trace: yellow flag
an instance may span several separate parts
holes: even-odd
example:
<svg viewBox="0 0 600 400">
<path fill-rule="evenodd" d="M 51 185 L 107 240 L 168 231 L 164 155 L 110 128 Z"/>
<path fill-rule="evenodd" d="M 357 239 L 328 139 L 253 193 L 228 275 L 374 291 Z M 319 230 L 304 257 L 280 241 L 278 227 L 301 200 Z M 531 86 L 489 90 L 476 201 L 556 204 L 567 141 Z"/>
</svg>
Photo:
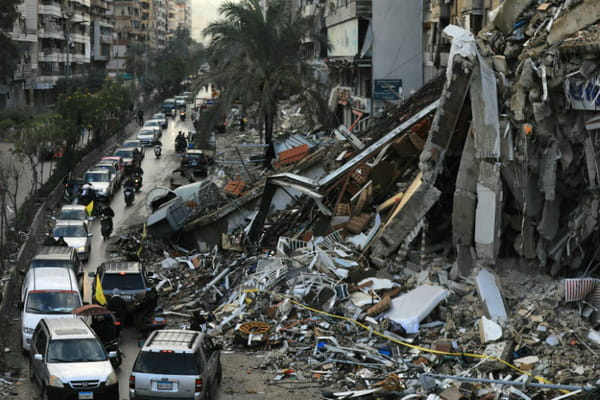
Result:
<svg viewBox="0 0 600 400">
<path fill-rule="evenodd" d="M 93 200 L 89 202 L 89 203 L 85 208 L 86 211 L 89 216 L 92 216 L 92 214 L 94 206 L 94 202 Z"/>
<path fill-rule="evenodd" d="M 95 293 L 94 296 L 98 304 L 105 306 L 107 302 L 103 292 L 103 290 L 100 279 L 99 275 L 96 275 L 95 289 Z"/>
</svg>

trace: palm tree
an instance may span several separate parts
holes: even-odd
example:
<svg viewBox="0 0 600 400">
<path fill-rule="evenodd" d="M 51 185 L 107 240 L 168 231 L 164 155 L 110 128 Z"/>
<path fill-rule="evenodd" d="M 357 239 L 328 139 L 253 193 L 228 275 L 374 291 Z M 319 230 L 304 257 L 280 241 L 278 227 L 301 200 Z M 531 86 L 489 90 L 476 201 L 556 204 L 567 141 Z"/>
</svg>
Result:
<svg viewBox="0 0 600 400">
<path fill-rule="evenodd" d="M 303 38 L 314 33 L 312 17 L 300 17 L 291 22 L 287 16 L 285 0 L 270 1 L 267 10 L 262 10 L 259 0 L 245 0 L 239 3 L 230 1 L 223 4 L 218 11 L 225 18 L 212 23 L 204 29 L 203 34 L 211 38 L 207 53 L 212 70 L 201 83 L 214 83 L 223 89 L 220 106 L 228 108 L 235 99 L 240 99 L 243 107 L 253 100 L 258 100 L 258 111 L 263 120 L 265 135 L 265 142 L 268 146 L 266 157 L 267 166 L 274 156 L 272 145 L 273 124 L 277 109 L 278 100 L 295 94 L 308 105 L 322 103 L 323 99 L 317 89 L 317 82 L 313 69 L 302 56 L 301 45 Z"/>
</svg>

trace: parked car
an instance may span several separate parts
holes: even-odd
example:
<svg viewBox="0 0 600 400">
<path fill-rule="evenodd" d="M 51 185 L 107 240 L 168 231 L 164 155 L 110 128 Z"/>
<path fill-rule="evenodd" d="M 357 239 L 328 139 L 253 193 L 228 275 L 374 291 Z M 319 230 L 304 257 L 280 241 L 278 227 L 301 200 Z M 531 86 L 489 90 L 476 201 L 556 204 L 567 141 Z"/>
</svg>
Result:
<svg viewBox="0 0 600 400">
<path fill-rule="evenodd" d="M 159 139 L 162 135 L 162 121 L 157 119 L 152 119 L 145 121 L 145 122 L 142 128 L 153 128 L 157 130 Z"/>
<path fill-rule="evenodd" d="M 142 127 L 138 132 L 136 136 L 137 140 L 139 140 L 145 147 L 152 146 L 158 141 L 159 137 L 158 131 L 153 127 Z"/>
<path fill-rule="evenodd" d="M 53 232 L 53 237 L 57 238 L 61 238 L 71 247 L 75 249 L 80 259 L 84 261 L 88 259 L 91 249 L 91 238 L 92 234 L 88 232 L 87 224 L 80 221 L 68 221 L 55 225 Z"/>
<path fill-rule="evenodd" d="M 165 114 L 163 113 L 157 113 L 152 115 L 151 120 L 157 120 L 161 122 L 161 125 L 162 129 L 167 129 L 168 127 L 168 120 Z"/>
<path fill-rule="evenodd" d="M 135 308 L 144 297 L 148 288 L 150 288 L 152 282 L 148 279 L 153 276 L 147 273 L 144 266 L 139 262 L 105 262 L 98 267 L 96 271 L 96 275 L 99 279 L 109 308 L 115 311 L 119 314 L 125 314 L 133 312 Z M 96 278 L 92 283 L 92 293 L 95 293 L 96 283 Z"/>
<path fill-rule="evenodd" d="M 100 199 L 108 202 L 116 191 L 119 183 L 116 176 L 112 175 L 109 170 L 100 168 L 86 171 L 84 175 L 84 180 L 90 183 L 97 196 Z"/>
<path fill-rule="evenodd" d="M 34 331 L 30 356 L 30 378 L 41 386 L 41 399 L 119 399 L 118 378 L 109 359 L 118 357 L 116 352 L 106 353 L 104 346 L 87 323 L 80 318 L 66 319 L 49 319 L 43 318 Z"/>
<path fill-rule="evenodd" d="M 213 399 L 216 393 L 216 389 L 222 378 L 222 368 L 220 358 L 221 344 L 215 344 L 211 337 L 201 332 L 190 330 L 171 329 L 154 331 L 145 342 L 134 363 L 129 381 L 130 400 L 141 399 Z"/>
<path fill-rule="evenodd" d="M 123 180 L 125 173 L 125 163 L 122 157 L 113 155 L 111 156 L 104 156 L 101 160 L 101 162 L 106 161 L 116 161 L 118 164 L 119 169 L 121 173 L 121 177 Z"/>
<path fill-rule="evenodd" d="M 114 178 L 116 180 L 117 184 L 116 188 L 118 189 L 121 185 L 123 179 L 123 175 L 120 168 L 118 161 L 114 160 L 102 160 L 95 165 L 93 169 L 105 169 L 109 171 Z"/>
<path fill-rule="evenodd" d="M 140 156 L 138 151 L 134 148 L 119 148 L 114 151 L 113 156 L 122 158 L 124 166 L 124 171 L 125 175 L 130 174 L 133 168 L 139 165 L 140 161 Z"/>
<path fill-rule="evenodd" d="M 73 270 L 61 267 L 31 268 L 25 276 L 21 290 L 20 306 L 21 310 L 21 336 L 22 348 L 24 352 L 30 351 L 34 331 L 40 320 L 45 317 L 50 318 L 56 318 L 68 316 L 75 317 L 70 311 L 83 305 L 78 286 L 77 278 Z"/>
<path fill-rule="evenodd" d="M 184 155 L 181 161 L 181 168 L 188 171 L 194 177 L 205 177 L 207 174 L 207 166 L 214 161 L 214 151 L 206 151 L 198 149 L 188 149 Z"/>
<path fill-rule="evenodd" d="M 78 256 L 76 251 L 72 248 L 63 246 L 46 246 L 39 248 L 29 264 L 28 269 L 29 270 L 37 268 L 64 268 L 72 270 L 77 278 L 79 291 L 82 292 L 83 288 L 83 270 L 82 263 Z"/>
<path fill-rule="evenodd" d="M 125 140 L 121 146 L 121 147 L 126 148 L 134 148 L 138 150 L 140 154 L 140 158 L 142 161 L 145 157 L 145 148 L 141 141 L 136 139 L 132 139 L 128 140 Z"/>
<path fill-rule="evenodd" d="M 76 221 L 80 221 L 84 222 L 88 224 L 92 221 L 92 217 L 89 216 L 84 205 L 78 205 L 68 204 L 63 206 L 62 206 L 58 213 L 54 218 L 56 224 L 60 224 L 64 222 L 73 220 Z"/>
</svg>

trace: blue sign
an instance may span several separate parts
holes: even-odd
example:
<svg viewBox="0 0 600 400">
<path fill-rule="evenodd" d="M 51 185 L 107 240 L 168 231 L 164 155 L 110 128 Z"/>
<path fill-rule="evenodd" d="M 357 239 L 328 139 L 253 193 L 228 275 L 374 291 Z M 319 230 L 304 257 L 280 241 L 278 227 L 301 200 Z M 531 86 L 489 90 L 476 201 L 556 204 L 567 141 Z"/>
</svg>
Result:
<svg viewBox="0 0 600 400">
<path fill-rule="evenodd" d="M 402 79 L 385 79 L 383 80 L 374 80 L 374 99 L 379 100 L 399 100 L 400 98 L 399 92 L 402 87 Z"/>
</svg>

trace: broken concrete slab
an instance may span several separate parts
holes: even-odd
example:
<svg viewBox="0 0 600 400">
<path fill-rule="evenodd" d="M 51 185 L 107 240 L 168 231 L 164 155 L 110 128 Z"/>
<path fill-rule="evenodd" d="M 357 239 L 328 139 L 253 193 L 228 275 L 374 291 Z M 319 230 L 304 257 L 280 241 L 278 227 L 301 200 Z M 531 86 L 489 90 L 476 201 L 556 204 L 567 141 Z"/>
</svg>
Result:
<svg viewBox="0 0 600 400">
<path fill-rule="evenodd" d="M 500 339 L 502 336 L 502 329 L 500 325 L 489 319 L 484 316 L 479 320 L 478 325 L 481 343 L 486 344 L 484 343 L 493 342 Z"/>
<path fill-rule="evenodd" d="M 443 300 L 448 297 L 449 292 L 440 286 L 422 285 L 405 294 L 391 300 L 391 309 L 384 314 L 385 317 L 401 325 L 407 333 L 417 333 L 419 329 L 419 323 L 432 312 L 434 308 Z"/>
<path fill-rule="evenodd" d="M 479 176 L 477 186 L 477 202 L 475 226 L 475 243 L 477 254 L 481 260 L 493 265 L 495 262 L 499 248 L 499 244 L 502 208 L 502 182 L 500 178 L 500 163 L 495 163 L 481 162 L 479 166 Z"/>
<path fill-rule="evenodd" d="M 487 313 L 492 320 L 496 322 L 501 323 L 507 320 L 507 314 L 502 295 L 495 275 L 486 268 L 480 270 L 476 277 L 477 288 L 479 295 L 485 306 Z"/>
<path fill-rule="evenodd" d="M 531 4 L 533 0 L 506 0 L 501 6 L 496 15 L 493 21 L 494 26 L 495 26 L 505 34 L 507 34 L 511 31 L 516 20 L 525 9 Z"/>
<path fill-rule="evenodd" d="M 600 3 L 596 0 L 584 0 L 570 10 L 565 13 L 553 23 L 552 28 L 546 39 L 549 44 L 554 44 L 564 39 L 574 33 L 597 21 L 600 15 Z"/>
</svg>

